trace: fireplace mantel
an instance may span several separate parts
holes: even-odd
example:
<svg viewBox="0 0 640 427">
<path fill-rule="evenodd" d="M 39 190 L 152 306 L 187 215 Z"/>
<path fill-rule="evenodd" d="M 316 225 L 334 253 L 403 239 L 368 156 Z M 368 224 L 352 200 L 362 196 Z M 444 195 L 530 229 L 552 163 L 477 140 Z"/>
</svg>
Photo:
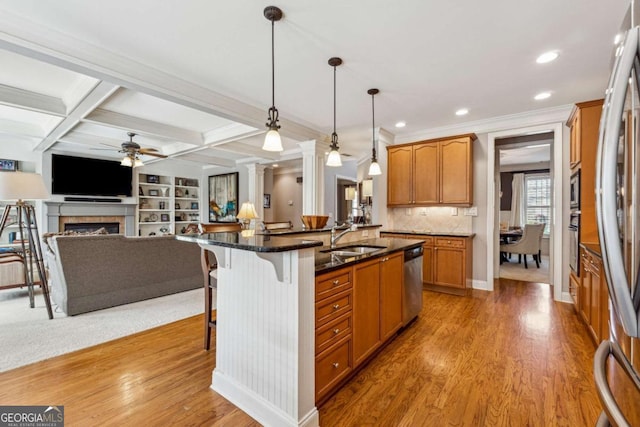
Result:
<svg viewBox="0 0 640 427">
<path fill-rule="evenodd" d="M 47 232 L 55 233 L 62 231 L 59 225 L 60 217 L 74 217 L 78 216 L 89 217 L 124 217 L 124 234 L 127 236 L 133 236 L 135 232 L 134 225 L 136 205 L 137 204 L 95 202 L 45 202 L 47 214 Z"/>
</svg>

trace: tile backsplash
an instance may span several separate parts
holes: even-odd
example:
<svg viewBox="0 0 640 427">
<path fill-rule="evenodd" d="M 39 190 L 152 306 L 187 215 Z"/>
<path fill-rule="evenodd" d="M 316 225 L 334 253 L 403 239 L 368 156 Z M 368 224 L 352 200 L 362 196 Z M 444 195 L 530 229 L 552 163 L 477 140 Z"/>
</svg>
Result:
<svg viewBox="0 0 640 427">
<path fill-rule="evenodd" d="M 464 208 L 440 207 L 417 207 L 415 208 L 394 208 L 388 210 L 388 228 L 392 230 L 438 232 L 457 232 L 472 233 L 472 216 L 464 215 Z M 457 209 L 457 215 L 453 215 L 453 209 Z"/>
</svg>

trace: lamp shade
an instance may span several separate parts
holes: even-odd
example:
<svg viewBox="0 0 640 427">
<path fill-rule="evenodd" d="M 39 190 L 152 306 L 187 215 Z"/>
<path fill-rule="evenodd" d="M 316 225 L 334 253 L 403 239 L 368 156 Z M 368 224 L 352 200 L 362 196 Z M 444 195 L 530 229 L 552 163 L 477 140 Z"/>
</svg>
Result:
<svg viewBox="0 0 640 427">
<path fill-rule="evenodd" d="M 246 220 L 257 219 L 258 217 L 257 213 L 253 204 L 253 203 L 248 202 L 244 202 L 242 205 L 240 210 L 236 217 L 239 219 Z"/>
<path fill-rule="evenodd" d="M 131 167 L 133 166 L 133 162 L 130 156 L 129 155 L 125 155 L 120 164 L 121 164 L 121 166 Z"/>
<path fill-rule="evenodd" d="M 336 149 L 332 149 L 329 153 L 326 164 L 328 166 L 334 167 L 338 167 L 342 166 L 342 163 L 340 154 Z"/>
<path fill-rule="evenodd" d="M 356 199 L 356 191 L 354 187 L 346 187 L 345 190 L 345 200 L 351 200 L 351 201 Z"/>
<path fill-rule="evenodd" d="M 272 129 L 267 132 L 262 149 L 266 151 L 270 151 L 279 152 L 283 151 L 283 148 L 279 132 L 275 129 Z"/>
<path fill-rule="evenodd" d="M 363 180 L 362 183 L 362 196 L 365 197 L 372 197 L 373 195 L 373 181 L 374 180 L 371 179 L 367 180 Z"/>
<path fill-rule="evenodd" d="M 380 166 L 378 162 L 376 161 L 372 161 L 370 165 L 368 175 L 371 176 L 381 175 L 382 174 Z"/>
<path fill-rule="evenodd" d="M 42 176 L 36 173 L 18 172 L 0 172 L 0 200 L 6 201 L 29 200 L 36 200 L 49 199 L 50 196 L 45 186 Z"/>
</svg>

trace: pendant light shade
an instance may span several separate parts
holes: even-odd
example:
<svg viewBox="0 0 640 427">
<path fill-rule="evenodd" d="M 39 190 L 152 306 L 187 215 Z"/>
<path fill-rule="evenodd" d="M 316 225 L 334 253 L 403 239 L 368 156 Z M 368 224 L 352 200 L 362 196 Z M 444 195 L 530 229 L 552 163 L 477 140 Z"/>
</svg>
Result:
<svg viewBox="0 0 640 427">
<path fill-rule="evenodd" d="M 275 21 L 279 21 L 283 15 L 280 8 L 273 6 L 267 6 L 264 10 L 264 15 L 272 24 L 272 37 L 271 42 L 272 58 L 272 105 L 268 111 L 268 121 L 266 125 L 269 130 L 266 135 L 262 149 L 268 151 L 275 151 L 279 152 L 283 150 L 281 139 L 278 131 L 281 127 L 278 123 L 279 119 L 279 113 L 275 106 L 275 73 L 274 38 L 274 25 Z"/>
<path fill-rule="evenodd" d="M 372 156 L 371 163 L 369 169 L 368 175 L 371 176 L 381 175 L 382 173 L 380 166 L 378 163 L 376 153 L 375 127 L 375 119 L 374 96 L 380 91 L 377 89 L 370 89 L 366 92 L 371 95 L 372 103 Z"/>
<path fill-rule="evenodd" d="M 336 67 L 342 64 L 342 59 L 337 57 L 333 57 L 328 60 L 328 64 L 333 67 L 334 74 L 333 85 L 334 98 L 333 109 L 333 132 L 331 136 L 331 141 L 330 152 L 327 159 L 326 165 L 332 167 L 338 167 L 342 166 L 341 155 L 340 157 L 338 142 L 338 136 L 336 132 Z"/>
</svg>

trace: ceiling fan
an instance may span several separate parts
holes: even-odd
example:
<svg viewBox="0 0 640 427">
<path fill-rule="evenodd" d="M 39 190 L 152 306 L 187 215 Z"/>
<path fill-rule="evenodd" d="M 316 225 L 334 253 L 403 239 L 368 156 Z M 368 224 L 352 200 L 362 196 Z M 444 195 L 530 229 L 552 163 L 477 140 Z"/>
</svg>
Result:
<svg viewBox="0 0 640 427">
<path fill-rule="evenodd" d="M 143 148 L 137 143 L 133 141 L 133 137 L 137 135 L 132 132 L 128 132 L 129 140 L 122 143 L 119 152 L 125 155 L 121 163 L 124 166 L 136 167 L 144 165 L 140 157 L 142 155 L 148 155 L 161 158 L 167 158 L 168 156 L 158 153 L 156 148 Z"/>
</svg>

